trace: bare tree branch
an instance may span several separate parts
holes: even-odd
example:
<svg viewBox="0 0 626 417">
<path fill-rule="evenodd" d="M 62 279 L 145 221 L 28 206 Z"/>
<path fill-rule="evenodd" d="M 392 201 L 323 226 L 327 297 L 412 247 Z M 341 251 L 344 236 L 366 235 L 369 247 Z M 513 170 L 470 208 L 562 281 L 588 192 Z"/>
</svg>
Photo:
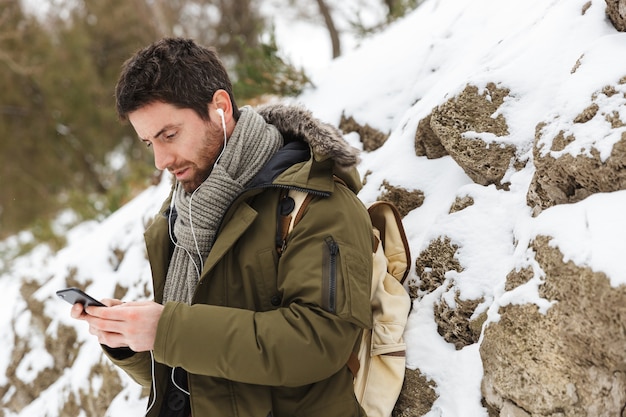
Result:
<svg viewBox="0 0 626 417">
<path fill-rule="evenodd" d="M 35 69 L 21 64 L 10 54 L 0 47 L 0 62 L 5 64 L 11 71 L 19 75 L 30 75 L 34 73 Z M 18 30 L 5 30 L 0 32 L 0 42 L 19 40 L 22 36 Z M 0 14 L 0 28 L 8 28 L 12 16 L 9 8 L 3 10 L 2 14 Z"/>
<path fill-rule="evenodd" d="M 317 0 L 318 5 L 320 11 L 324 18 L 325 23 L 329 32 L 330 38 L 331 38 L 333 58 L 338 58 L 341 54 L 341 48 L 339 34 L 336 28 L 329 8 L 324 0 Z"/>
<path fill-rule="evenodd" d="M 10 70 L 16 74 L 24 76 L 31 75 L 36 72 L 36 68 L 22 65 L 17 62 L 7 53 L 0 48 L 0 62 L 5 64 Z"/>
</svg>

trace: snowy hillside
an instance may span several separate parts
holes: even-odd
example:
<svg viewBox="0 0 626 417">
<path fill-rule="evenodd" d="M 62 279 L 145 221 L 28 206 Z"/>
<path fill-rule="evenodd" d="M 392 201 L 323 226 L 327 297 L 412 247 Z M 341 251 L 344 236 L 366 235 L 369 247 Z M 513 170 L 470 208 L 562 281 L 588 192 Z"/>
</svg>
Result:
<svg viewBox="0 0 626 417">
<path fill-rule="evenodd" d="M 440 336 L 433 318 L 433 306 L 441 297 L 454 306 L 457 290 L 464 299 L 483 299 L 475 314 L 487 313 L 486 325 L 499 319 L 498 308 L 508 304 L 536 303 L 544 313 L 552 303 L 539 297 L 540 274 L 513 291 L 504 291 L 508 272 L 534 264 L 527 250 L 529 242 L 539 234 L 555 237 L 551 244 L 558 247 L 568 261 L 605 273 L 614 287 L 626 284 L 626 265 L 621 261 L 626 250 L 625 191 L 595 195 L 575 204 L 552 207 L 533 218 L 525 197 L 535 169 L 531 162 L 517 172 L 513 167 L 505 174 L 510 190 L 475 184 L 449 155 L 435 160 L 416 156 L 414 144 L 417 124 L 437 106 L 461 92 L 469 83 L 483 89 L 489 81 L 514 92 L 499 109 L 508 122 L 509 135 L 498 140 L 516 146 L 518 160 L 532 160 L 535 130 L 539 121 L 563 119 L 558 128 L 577 134 L 577 142 L 563 151 L 577 155 L 593 147 L 607 154 L 626 131 L 626 127 L 611 129 L 601 123 L 572 125 L 565 124 L 588 105 L 580 100 L 626 76 L 626 33 L 617 33 L 605 16 L 606 2 L 579 0 L 474 0 L 426 0 L 418 10 L 352 52 L 313 74 L 316 87 L 296 100 L 312 109 L 316 117 L 338 124 L 342 113 L 390 135 L 384 146 L 374 152 L 363 152 L 359 170 L 368 181 L 360 196 L 366 203 L 380 196 L 383 180 L 403 189 L 423 191 L 424 203 L 404 218 L 414 260 L 432 240 L 447 235 L 460 248 L 456 255 L 464 270 L 447 272 L 446 285 L 414 302 L 406 334 L 409 368 L 417 368 L 437 385 L 437 398 L 427 417 L 487 417 L 487 411 L 481 403 L 482 362 L 479 353 L 480 342 L 458 350 Z M 41 246 L 14 261 L 0 277 L 0 344 L 0 416 L 92 416 L 94 397 L 110 403 L 106 416 L 142 416 L 148 399 L 138 386 L 109 365 L 84 325 L 69 318 L 69 306 L 55 297 L 55 290 L 78 285 L 100 299 L 123 294 L 125 300 L 150 298 L 151 288 L 142 235 L 145 225 L 156 212 L 169 189 L 169 177 L 165 174 L 161 184 L 148 190 L 103 222 L 82 224 L 68 233 L 68 247 L 55 254 Z M 474 205 L 451 215 L 450 208 L 457 197 L 472 196 Z M 614 97 L 622 120 L 626 120 L 626 86 Z M 475 136 L 490 144 L 494 135 L 474 131 Z M 355 147 L 362 147 L 357 133 L 345 135 Z M 17 236 L 1 244 L 0 250 L 9 251 Z M 410 280 L 420 281 L 413 270 Z"/>
</svg>

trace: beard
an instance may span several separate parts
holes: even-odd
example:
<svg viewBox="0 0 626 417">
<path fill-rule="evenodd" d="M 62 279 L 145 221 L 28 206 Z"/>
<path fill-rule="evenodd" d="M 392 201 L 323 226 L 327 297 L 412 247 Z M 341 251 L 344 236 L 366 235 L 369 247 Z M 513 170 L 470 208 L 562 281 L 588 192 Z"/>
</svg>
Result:
<svg viewBox="0 0 626 417">
<path fill-rule="evenodd" d="M 212 171 L 217 158 L 221 151 L 221 141 L 211 138 L 208 129 L 205 133 L 201 148 L 197 152 L 199 156 L 197 163 L 190 163 L 187 169 L 191 170 L 191 175 L 186 179 L 179 181 L 185 192 L 192 193 L 207 179 Z"/>
<path fill-rule="evenodd" d="M 212 170 L 212 164 L 211 167 L 207 169 L 200 169 L 195 166 L 193 168 L 194 171 L 192 177 L 188 179 L 179 181 L 180 184 L 186 193 L 192 193 L 207 179 L 210 174 Z"/>
</svg>

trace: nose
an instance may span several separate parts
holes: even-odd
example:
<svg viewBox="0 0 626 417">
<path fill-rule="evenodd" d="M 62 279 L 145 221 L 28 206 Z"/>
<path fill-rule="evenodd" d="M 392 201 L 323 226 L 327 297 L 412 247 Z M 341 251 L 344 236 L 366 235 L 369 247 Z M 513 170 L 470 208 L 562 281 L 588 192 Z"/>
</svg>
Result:
<svg viewBox="0 0 626 417">
<path fill-rule="evenodd" d="M 162 146 L 153 143 L 154 160 L 155 166 L 158 170 L 164 170 L 171 166 L 173 158 L 170 152 L 168 152 L 166 148 Z"/>
</svg>

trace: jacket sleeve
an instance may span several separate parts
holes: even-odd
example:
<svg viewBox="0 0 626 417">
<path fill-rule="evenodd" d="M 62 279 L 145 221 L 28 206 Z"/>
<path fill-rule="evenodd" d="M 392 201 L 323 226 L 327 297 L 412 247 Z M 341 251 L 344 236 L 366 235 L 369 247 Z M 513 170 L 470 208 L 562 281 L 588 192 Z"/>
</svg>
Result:
<svg viewBox="0 0 626 417">
<path fill-rule="evenodd" d="M 114 364 L 122 369 L 136 382 L 144 387 L 150 387 L 152 382 L 152 361 L 149 352 L 134 352 L 127 348 L 119 348 L 115 349 L 102 345 L 104 353 Z"/>
<path fill-rule="evenodd" d="M 339 186 L 333 197 L 313 199 L 302 219 L 294 229 L 278 265 L 277 279 L 278 289 L 282 295 L 282 303 L 279 308 L 267 311 L 257 311 L 202 304 L 167 303 L 158 325 L 154 351 L 155 359 L 170 366 L 179 366 L 192 373 L 222 378 L 246 383 L 277 386 L 300 386 L 328 378 L 343 368 L 363 329 L 371 326 L 370 296 L 372 263 L 372 228 L 365 206 L 348 190 Z"/>
</svg>

